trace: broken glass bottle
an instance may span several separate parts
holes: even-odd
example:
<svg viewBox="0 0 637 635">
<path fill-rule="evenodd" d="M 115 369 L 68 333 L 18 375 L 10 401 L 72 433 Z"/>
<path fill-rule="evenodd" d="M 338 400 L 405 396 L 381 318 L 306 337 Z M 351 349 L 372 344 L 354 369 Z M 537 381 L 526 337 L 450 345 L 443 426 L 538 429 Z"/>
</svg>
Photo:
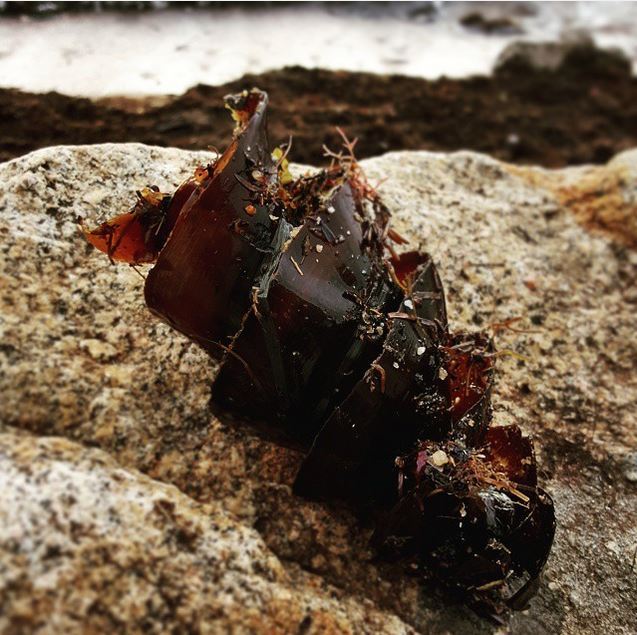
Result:
<svg viewBox="0 0 637 635">
<path fill-rule="evenodd" d="M 377 524 L 372 541 L 379 554 L 427 572 L 485 616 L 498 620 L 510 609 L 523 608 L 534 591 L 552 543 L 555 526 L 552 500 L 538 485 L 532 444 L 516 425 L 492 426 L 491 395 L 495 357 L 494 342 L 483 333 L 450 333 L 442 284 L 431 256 L 417 251 L 396 252 L 405 242 L 390 226 L 390 214 L 359 168 L 348 141 L 340 154 L 331 153 L 330 167 L 295 179 L 288 170 L 287 147 L 270 152 L 267 137 L 267 94 L 256 89 L 227 97 L 227 105 L 237 124 L 231 145 L 212 164 L 198 168 L 171 196 L 150 187 L 140 191 L 134 208 L 86 234 L 89 241 L 115 261 L 154 264 L 146 279 L 145 295 L 149 310 L 206 349 L 222 365 L 212 389 L 215 410 L 271 422 L 308 450 L 293 488 L 298 495 L 319 499 L 340 499 L 373 512 Z"/>
</svg>

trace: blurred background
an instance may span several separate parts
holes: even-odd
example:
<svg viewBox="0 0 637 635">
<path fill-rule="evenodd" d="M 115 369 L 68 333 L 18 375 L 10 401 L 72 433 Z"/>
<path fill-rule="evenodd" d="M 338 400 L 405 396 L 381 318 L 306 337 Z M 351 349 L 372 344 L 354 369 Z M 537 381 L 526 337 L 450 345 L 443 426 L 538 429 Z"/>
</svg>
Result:
<svg viewBox="0 0 637 635">
<path fill-rule="evenodd" d="M 270 92 L 272 144 L 294 137 L 293 160 L 317 164 L 323 144 L 338 145 L 335 125 L 357 138 L 360 158 L 398 149 L 479 150 L 509 161 L 554 166 L 603 162 L 622 149 L 637 146 L 637 83 L 632 73 L 637 63 L 637 3 L 601 2 L 455 2 L 0 2 L 0 162 L 46 145 L 128 141 L 186 148 L 225 147 L 232 125 L 222 104 L 222 95 L 255 85 Z"/>
</svg>

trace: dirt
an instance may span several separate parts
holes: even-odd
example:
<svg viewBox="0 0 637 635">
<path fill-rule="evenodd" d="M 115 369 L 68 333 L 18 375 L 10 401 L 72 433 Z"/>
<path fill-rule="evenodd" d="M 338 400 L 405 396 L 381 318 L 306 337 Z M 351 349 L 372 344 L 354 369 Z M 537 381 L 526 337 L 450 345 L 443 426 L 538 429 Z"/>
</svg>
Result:
<svg viewBox="0 0 637 635">
<path fill-rule="evenodd" d="M 557 70 L 536 70 L 516 58 L 489 77 L 429 80 L 402 76 L 390 76 L 289 67 L 259 75 L 248 75 L 222 86 L 199 85 L 176 97 L 139 99 L 112 98 L 95 102 L 56 93 L 34 94 L 0 88 L 0 162 L 49 145 L 131 141 L 190 149 L 223 148 L 232 124 L 221 102 L 222 95 L 255 85 L 270 92 L 271 99 L 271 143 L 284 143 L 291 131 L 294 141 L 291 157 L 299 163 L 315 163 L 324 143 L 334 148 L 340 145 L 336 126 L 342 127 L 350 137 L 358 137 L 357 154 L 362 158 L 400 149 L 424 149 L 442 151 L 469 149 L 484 152 L 508 162 L 556 167 L 587 163 L 602 163 L 620 151 L 637 145 L 637 79 L 631 75 L 628 65 L 601 51 L 589 49 L 572 52 Z"/>
</svg>

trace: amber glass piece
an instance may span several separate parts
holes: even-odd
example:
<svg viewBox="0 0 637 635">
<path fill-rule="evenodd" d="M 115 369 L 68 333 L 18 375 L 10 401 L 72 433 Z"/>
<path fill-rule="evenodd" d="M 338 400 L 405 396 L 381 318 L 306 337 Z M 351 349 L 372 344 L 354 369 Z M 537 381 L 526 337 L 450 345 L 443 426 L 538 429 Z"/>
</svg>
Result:
<svg viewBox="0 0 637 635">
<path fill-rule="evenodd" d="M 395 458 L 402 452 L 408 451 L 419 436 L 438 438 L 444 435 L 450 424 L 448 411 L 449 399 L 445 383 L 440 378 L 442 359 L 438 345 L 446 333 L 446 312 L 442 286 L 434 265 L 429 256 L 421 259 L 410 294 L 405 298 L 397 311 L 390 313 L 392 324 L 381 354 L 369 367 L 350 393 L 329 417 L 317 437 L 297 476 L 295 491 L 306 496 L 325 498 L 340 498 L 362 502 L 386 502 L 395 499 L 393 480 Z"/>
<path fill-rule="evenodd" d="M 255 90 L 232 98 L 232 106 L 240 127 L 234 140 L 218 161 L 209 175 L 203 179 L 196 194 L 187 201 L 174 228 L 147 279 L 145 290 L 146 301 L 151 311 L 199 343 L 213 355 L 219 357 L 241 325 L 241 321 L 251 302 L 253 284 L 265 260 L 280 248 L 276 243 L 278 221 L 271 218 L 277 211 L 277 206 L 268 195 L 267 187 L 276 177 L 268 146 L 266 127 L 267 94 Z M 245 210 L 248 205 L 254 206 L 254 213 L 248 214 Z M 264 178 L 258 180 L 254 178 L 255 171 Z"/>
<path fill-rule="evenodd" d="M 390 262 L 397 280 L 404 288 L 408 288 L 409 284 L 412 282 L 416 271 L 420 265 L 426 263 L 430 258 L 428 254 L 418 251 L 408 251 L 392 257 Z"/>
<path fill-rule="evenodd" d="M 509 608 L 523 608 L 536 587 L 552 543 L 555 526 L 552 500 L 538 485 L 533 445 L 517 426 L 491 427 L 491 401 L 495 355 L 494 344 L 484 333 L 449 333 L 443 286 L 430 256 L 419 251 L 394 252 L 408 242 L 389 226 L 389 213 L 363 176 L 353 156 L 354 142 L 345 141 L 343 153 L 332 153 L 331 167 L 295 180 L 287 169 L 287 149 L 269 153 L 266 130 L 267 94 L 255 89 L 226 98 L 237 125 L 232 143 L 215 163 L 201 168 L 170 197 L 151 189 L 141 190 L 137 206 L 86 235 L 89 241 L 114 259 L 134 264 L 157 261 L 146 281 L 146 301 L 153 312 L 223 361 L 212 391 L 214 409 L 273 423 L 309 451 L 296 478 L 294 492 L 307 497 L 346 500 L 371 511 L 377 522 L 373 543 L 381 555 L 398 559 L 442 583 L 485 616 L 499 620 Z"/>
<path fill-rule="evenodd" d="M 361 222 L 361 203 L 349 183 L 345 183 L 322 206 L 317 213 L 308 217 L 283 248 L 276 264 L 268 274 L 256 281 L 253 306 L 233 344 L 213 389 L 213 396 L 216 402 L 236 412 L 284 422 L 295 437 L 311 440 L 316 433 L 322 414 L 332 400 L 351 386 L 380 348 L 386 329 L 386 310 L 398 302 L 398 291 L 384 266 L 381 248 L 366 246 L 365 235 L 374 222 Z"/>
<path fill-rule="evenodd" d="M 484 446 L 477 449 L 468 448 L 459 441 L 422 441 L 416 451 L 399 459 L 398 489 L 400 500 L 378 526 L 374 541 L 383 554 L 409 560 L 418 565 L 424 565 L 436 577 L 459 594 L 479 612 L 496 619 L 510 607 L 520 608 L 526 600 L 548 556 L 555 528 L 553 505 L 549 496 L 537 486 L 535 462 L 531 443 L 516 426 L 491 427 L 484 437 Z"/>
<path fill-rule="evenodd" d="M 93 230 L 85 232 L 86 239 L 96 248 L 109 256 L 112 261 L 123 262 L 131 264 L 141 264 L 154 262 L 157 257 L 157 253 L 147 239 L 148 229 L 145 225 L 143 217 L 131 212 L 127 212 L 110 219 Z"/>
<path fill-rule="evenodd" d="M 111 260 L 135 265 L 154 262 L 173 228 L 185 202 L 191 195 L 195 187 L 192 181 L 188 180 L 179 187 L 172 197 L 151 188 L 146 188 L 138 193 L 138 200 L 131 211 L 112 218 L 92 230 L 84 232 L 86 239 L 96 248 L 109 256 Z"/>
<path fill-rule="evenodd" d="M 446 371 L 450 401 L 450 412 L 453 424 L 454 438 L 463 440 L 467 445 L 475 446 L 481 443 L 491 420 L 491 396 L 495 356 L 494 344 L 484 333 L 469 333 L 463 332 L 449 336 L 443 348 L 444 354 L 444 367 Z"/>
</svg>

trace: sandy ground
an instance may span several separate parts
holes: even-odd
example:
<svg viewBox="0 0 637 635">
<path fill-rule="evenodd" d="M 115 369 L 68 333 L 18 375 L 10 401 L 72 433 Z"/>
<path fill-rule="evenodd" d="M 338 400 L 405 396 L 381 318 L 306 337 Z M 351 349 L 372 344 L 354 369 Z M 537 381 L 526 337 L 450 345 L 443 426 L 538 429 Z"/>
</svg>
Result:
<svg viewBox="0 0 637 635">
<path fill-rule="evenodd" d="M 566 32 L 585 28 L 600 46 L 620 46 L 637 63 L 637 3 L 459 3 L 395 3 L 389 6 L 333 5 L 315 3 L 271 8 L 184 11 L 162 10 L 139 14 L 102 13 L 38 18 L 0 18 L 0 86 L 38 92 L 53 90 L 72 95 L 88 96 L 177 94 L 198 83 L 218 85 L 249 73 L 258 73 L 288 65 L 399 74 L 428 78 L 488 74 L 501 50 L 514 39 L 556 39 Z M 476 10 L 489 18 L 509 18 L 510 24 L 490 33 L 462 26 L 458 20 Z"/>
</svg>

